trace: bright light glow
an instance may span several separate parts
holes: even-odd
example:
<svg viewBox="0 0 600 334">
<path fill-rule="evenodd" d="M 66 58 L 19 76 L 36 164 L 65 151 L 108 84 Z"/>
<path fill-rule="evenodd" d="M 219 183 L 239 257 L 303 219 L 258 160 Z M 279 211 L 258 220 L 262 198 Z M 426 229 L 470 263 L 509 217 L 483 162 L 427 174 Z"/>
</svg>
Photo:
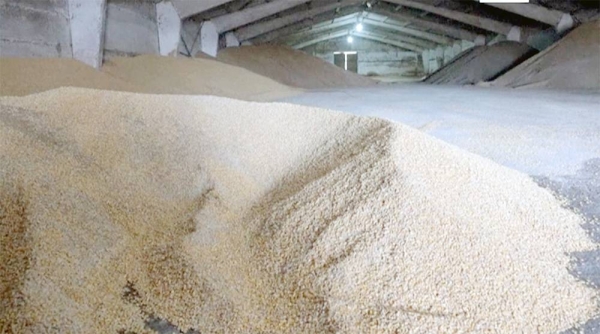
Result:
<svg viewBox="0 0 600 334">
<path fill-rule="evenodd" d="M 352 42 L 353 44 L 353 37 L 352 36 L 348 36 L 347 38 L 347 42 L 351 44 Z"/>
<path fill-rule="evenodd" d="M 362 23 L 358 23 L 355 28 L 355 30 L 359 32 L 363 31 L 363 27 Z"/>
</svg>

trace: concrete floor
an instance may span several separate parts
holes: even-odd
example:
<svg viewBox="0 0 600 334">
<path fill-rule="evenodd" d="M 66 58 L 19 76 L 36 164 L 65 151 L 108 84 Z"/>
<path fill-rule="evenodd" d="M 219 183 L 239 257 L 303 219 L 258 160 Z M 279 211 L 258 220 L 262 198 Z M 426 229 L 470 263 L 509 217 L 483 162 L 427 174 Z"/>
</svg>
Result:
<svg viewBox="0 0 600 334">
<path fill-rule="evenodd" d="M 331 109 L 366 116 L 375 116 L 403 123 L 421 130 L 435 137 L 506 166 L 528 174 L 541 186 L 548 189 L 565 201 L 565 206 L 583 216 L 586 221 L 585 228 L 593 239 L 600 244 L 600 94 L 529 90 L 523 91 L 474 87 L 433 86 L 421 84 L 382 85 L 376 87 L 308 92 L 282 101 L 292 103 Z M 573 274 L 600 291 L 600 251 L 573 254 Z M 581 328 L 570 330 L 564 333 L 600 333 L 600 316 L 590 320 Z"/>
</svg>

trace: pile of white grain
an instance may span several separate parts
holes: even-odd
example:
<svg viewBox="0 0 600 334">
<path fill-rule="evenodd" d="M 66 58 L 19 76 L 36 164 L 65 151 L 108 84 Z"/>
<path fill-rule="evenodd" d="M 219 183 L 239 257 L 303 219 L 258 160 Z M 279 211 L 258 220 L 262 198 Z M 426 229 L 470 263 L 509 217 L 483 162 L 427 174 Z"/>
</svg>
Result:
<svg viewBox="0 0 600 334">
<path fill-rule="evenodd" d="M 145 55 L 134 57 L 114 57 L 107 61 L 100 71 L 72 59 L 18 58 L 0 58 L 0 96 L 20 96 L 63 87 L 77 87 L 157 94 L 212 95 L 230 97 L 247 100 L 270 100 L 290 96 L 300 92 L 296 89 L 286 86 L 266 77 L 261 76 L 242 68 L 225 64 L 216 60 L 165 57 Z"/>
<path fill-rule="evenodd" d="M 366 77 L 342 69 L 330 63 L 301 51 L 284 46 L 268 45 L 260 45 L 258 46 L 245 46 L 234 48 L 227 48 L 219 52 L 218 60 L 225 63 L 245 68 L 258 74 L 272 79 L 289 86 L 310 89 L 318 89 L 340 87 L 358 87 L 374 85 L 376 82 Z"/>
<path fill-rule="evenodd" d="M 499 86 L 518 88 L 542 88 L 572 90 L 600 91 L 600 19 L 579 26 L 553 45 L 514 68 L 493 82 L 494 85 Z"/>
<path fill-rule="evenodd" d="M 423 82 L 435 84 L 471 85 L 492 80 L 529 57 L 536 51 L 526 45 L 516 42 L 504 41 L 488 46 L 478 46 L 470 49 L 464 52 L 451 62 L 426 78 Z"/>
<path fill-rule="evenodd" d="M 143 95 L 69 88 L 21 98 L 0 98 L 0 323 L 10 332 L 110 333 L 144 330 L 144 322 L 150 315 L 169 320 L 184 331 L 192 327 L 203 333 L 325 333 L 438 333 L 463 332 L 510 333 L 554 333 L 586 320 L 597 313 L 596 292 L 568 274 L 569 253 L 594 247 L 580 227 L 582 220 L 524 175 L 448 145 L 404 125 L 293 105 L 252 103 L 213 97 Z"/>
</svg>

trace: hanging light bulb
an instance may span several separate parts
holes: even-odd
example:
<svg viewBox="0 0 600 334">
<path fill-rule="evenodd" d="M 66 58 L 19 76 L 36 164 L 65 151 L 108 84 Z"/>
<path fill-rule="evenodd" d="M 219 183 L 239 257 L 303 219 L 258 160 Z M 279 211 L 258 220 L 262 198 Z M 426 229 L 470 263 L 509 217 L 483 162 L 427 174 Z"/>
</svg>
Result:
<svg viewBox="0 0 600 334">
<path fill-rule="evenodd" d="M 348 36 L 347 38 L 347 42 L 350 44 L 354 43 L 353 42 L 353 37 L 352 36 Z"/>
<path fill-rule="evenodd" d="M 359 22 L 356 26 L 355 29 L 358 32 L 362 32 L 363 30 L 363 24 Z"/>
</svg>

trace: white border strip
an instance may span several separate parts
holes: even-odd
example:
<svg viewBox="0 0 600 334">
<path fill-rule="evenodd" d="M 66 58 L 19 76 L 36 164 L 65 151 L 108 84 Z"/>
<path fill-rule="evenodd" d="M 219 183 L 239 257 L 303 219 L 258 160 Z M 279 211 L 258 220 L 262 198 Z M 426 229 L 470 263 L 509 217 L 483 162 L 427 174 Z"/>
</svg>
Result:
<svg viewBox="0 0 600 334">
<path fill-rule="evenodd" d="M 529 0 L 479 0 L 480 3 L 518 3 L 529 3 Z"/>
</svg>

